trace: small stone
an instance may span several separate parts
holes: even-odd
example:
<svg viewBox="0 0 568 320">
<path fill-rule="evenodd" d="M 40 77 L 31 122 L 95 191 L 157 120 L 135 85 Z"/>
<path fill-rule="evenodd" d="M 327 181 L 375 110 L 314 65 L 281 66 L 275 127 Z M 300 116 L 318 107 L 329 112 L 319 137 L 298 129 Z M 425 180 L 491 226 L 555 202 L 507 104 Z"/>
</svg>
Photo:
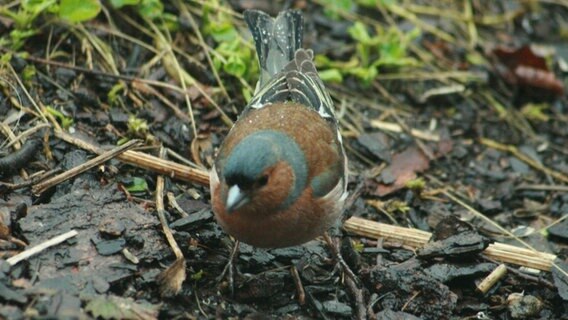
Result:
<svg viewBox="0 0 568 320">
<path fill-rule="evenodd" d="M 105 219 L 99 224 L 98 229 L 102 236 L 108 238 L 117 238 L 121 236 L 124 232 L 126 228 L 124 224 L 120 221 L 118 221 L 113 218 L 110 217 Z"/>
<path fill-rule="evenodd" d="M 106 240 L 98 240 L 100 241 L 93 240 L 94 243 L 99 254 L 105 256 L 111 255 L 119 252 L 123 249 L 126 243 L 125 239 L 123 238 L 118 238 L 120 239 Z"/>
<path fill-rule="evenodd" d="M 533 296 L 529 295 L 523 296 L 520 294 L 511 294 L 508 298 L 508 308 L 512 318 L 515 319 L 527 319 L 532 317 L 538 315 L 542 308 L 542 302 L 537 298 Z"/>
</svg>

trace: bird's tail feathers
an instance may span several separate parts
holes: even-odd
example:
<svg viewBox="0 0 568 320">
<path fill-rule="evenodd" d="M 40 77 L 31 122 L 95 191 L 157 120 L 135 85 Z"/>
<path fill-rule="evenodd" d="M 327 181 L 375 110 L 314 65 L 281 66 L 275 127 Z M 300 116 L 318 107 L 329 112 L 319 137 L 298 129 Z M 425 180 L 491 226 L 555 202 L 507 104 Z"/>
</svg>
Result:
<svg viewBox="0 0 568 320">
<path fill-rule="evenodd" d="M 244 18 L 250 29 L 255 43 L 259 60 L 261 71 L 259 86 L 261 88 L 276 74 L 285 68 L 287 64 L 295 58 L 295 52 L 301 48 L 303 33 L 303 18 L 301 12 L 294 10 L 281 11 L 275 19 L 263 12 L 256 10 L 247 10 L 244 14 Z"/>
</svg>

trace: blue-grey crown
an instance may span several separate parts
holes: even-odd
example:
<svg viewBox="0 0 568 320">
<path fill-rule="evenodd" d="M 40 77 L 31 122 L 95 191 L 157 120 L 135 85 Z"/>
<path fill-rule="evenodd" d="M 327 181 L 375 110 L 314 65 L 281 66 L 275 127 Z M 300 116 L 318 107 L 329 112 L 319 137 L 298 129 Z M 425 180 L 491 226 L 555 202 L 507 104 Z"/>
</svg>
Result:
<svg viewBox="0 0 568 320">
<path fill-rule="evenodd" d="M 275 165 L 281 161 L 286 162 L 291 168 L 294 174 L 294 183 L 285 201 L 281 204 L 280 209 L 284 209 L 295 201 L 300 195 L 304 189 L 307 183 L 308 170 L 305 157 L 302 151 L 296 142 L 287 135 L 279 131 L 267 130 L 262 130 L 248 136 L 238 143 L 234 148 L 225 163 L 222 174 L 228 186 L 235 185 L 246 188 L 250 186 L 262 176 L 265 170 Z"/>
</svg>

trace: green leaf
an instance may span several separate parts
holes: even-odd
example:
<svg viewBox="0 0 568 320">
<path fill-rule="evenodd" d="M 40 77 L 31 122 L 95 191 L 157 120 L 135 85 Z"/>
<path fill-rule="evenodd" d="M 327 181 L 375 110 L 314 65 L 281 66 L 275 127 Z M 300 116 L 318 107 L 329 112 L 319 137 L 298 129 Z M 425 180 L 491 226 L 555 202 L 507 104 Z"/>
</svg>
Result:
<svg viewBox="0 0 568 320">
<path fill-rule="evenodd" d="M 139 193 L 146 192 L 148 189 L 148 185 L 145 179 L 138 177 L 134 177 L 133 180 L 132 184 L 126 187 L 127 190 L 132 193 Z"/>
<path fill-rule="evenodd" d="M 478 52 L 474 51 L 471 51 L 467 53 L 466 58 L 467 62 L 473 65 L 481 66 L 485 66 L 489 64 L 489 63 L 485 58 L 483 55 Z"/>
<path fill-rule="evenodd" d="M 214 70 L 220 71 L 223 65 L 223 60 L 222 62 L 221 58 L 216 55 L 212 57 L 213 67 L 216 69 Z"/>
<path fill-rule="evenodd" d="M 220 23 L 213 23 L 209 25 L 207 29 L 208 33 L 213 37 L 215 41 L 219 43 L 223 42 L 232 41 L 236 39 L 238 35 L 237 31 L 233 25 L 230 21 L 224 21 Z"/>
<path fill-rule="evenodd" d="M 550 120 L 550 117 L 544 112 L 550 107 L 548 104 L 544 103 L 539 104 L 535 103 L 529 103 L 525 105 L 524 105 L 521 110 L 521 114 L 522 114 L 527 118 L 534 121 L 546 122 Z"/>
<path fill-rule="evenodd" d="M 364 24 L 358 21 L 348 28 L 348 32 L 349 34 L 354 40 L 359 41 L 363 43 L 368 43 L 372 40 Z"/>
<path fill-rule="evenodd" d="M 24 40 L 36 34 L 37 30 L 23 30 L 15 29 L 10 32 L 10 37 L 12 41 L 11 47 L 16 50 L 18 49 L 24 44 Z"/>
<path fill-rule="evenodd" d="M 343 77 L 341 73 L 338 69 L 329 69 L 321 71 L 318 72 L 321 79 L 326 82 L 340 83 L 343 81 Z"/>
<path fill-rule="evenodd" d="M 337 69 L 343 74 L 347 74 L 346 70 L 357 67 L 361 65 L 359 60 L 355 57 L 351 57 L 348 61 L 338 61 L 332 60 L 325 56 L 320 54 L 315 56 L 315 63 L 318 69 Z"/>
<path fill-rule="evenodd" d="M 243 87 L 242 89 L 242 93 L 244 98 L 247 103 L 251 101 L 253 93 L 251 91 L 248 87 Z"/>
<path fill-rule="evenodd" d="M 247 69 L 246 65 L 243 60 L 239 57 L 233 55 L 228 58 L 227 62 L 224 66 L 225 73 L 226 72 L 237 77 L 243 77 Z"/>
<path fill-rule="evenodd" d="M 364 7 L 375 8 L 376 8 L 379 3 L 379 0 L 356 0 L 356 3 Z"/>
<path fill-rule="evenodd" d="M 125 91 L 126 90 L 125 83 L 121 81 L 114 85 L 108 93 L 107 96 L 109 100 L 110 103 L 113 104 L 117 102 L 119 97 L 119 95 L 120 93 Z"/>
<path fill-rule="evenodd" d="M 179 31 L 180 27 L 179 20 L 177 15 L 172 14 L 168 13 L 162 13 L 160 16 L 161 19 L 164 27 L 171 32 Z"/>
<path fill-rule="evenodd" d="M 201 280 L 203 278 L 204 272 L 202 269 L 197 272 L 191 275 L 191 279 L 197 281 Z"/>
<path fill-rule="evenodd" d="M 47 0 L 49 1 L 41 0 L 26 0 L 22 1 L 22 8 L 28 13 L 30 13 L 35 16 L 51 6 L 55 4 L 55 0 Z"/>
<path fill-rule="evenodd" d="M 34 65 L 26 65 L 23 71 L 22 77 L 25 82 L 29 82 L 36 74 L 36 69 Z"/>
<path fill-rule="evenodd" d="M 96 17 L 101 10 L 101 4 L 99 0 L 61 0 L 60 7 L 59 16 L 63 19 L 75 23 L 86 21 L 90 20 Z"/>
<path fill-rule="evenodd" d="M 61 123 L 61 125 L 64 129 L 68 129 L 72 124 L 73 126 L 74 120 L 71 118 L 66 116 L 61 112 L 50 106 L 47 106 L 46 109 L 47 112 L 58 119 Z"/>
<path fill-rule="evenodd" d="M 13 56 L 12 53 L 8 52 L 0 56 L 0 64 L 5 64 L 10 62 Z"/>
<path fill-rule="evenodd" d="M 112 6 L 117 9 L 119 9 L 125 6 L 136 5 L 140 3 L 140 0 L 111 0 L 109 1 L 111 5 Z"/>
<path fill-rule="evenodd" d="M 415 179 L 407 181 L 405 185 L 408 188 L 415 191 L 423 191 L 426 185 L 426 181 L 421 177 Z"/>
<path fill-rule="evenodd" d="M 323 0 L 324 14 L 332 19 L 337 20 L 338 20 L 340 16 L 339 12 L 349 12 L 351 9 L 353 4 L 353 0 Z"/>
<path fill-rule="evenodd" d="M 87 303 L 85 310 L 93 315 L 94 318 L 107 319 L 155 319 L 158 317 L 159 307 L 158 305 L 154 305 L 147 303 L 137 303 L 131 299 L 114 296 L 108 295 L 110 296 L 98 296 Z"/>
<path fill-rule="evenodd" d="M 317 67 L 319 68 L 324 67 L 328 67 L 332 65 L 333 61 L 328 57 L 322 54 L 317 54 L 314 59 L 314 61 Z"/>
<path fill-rule="evenodd" d="M 362 253 L 365 247 L 363 243 L 359 241 L 352 241 L 353 245 L 353 247 L 357 252 Z"/>
<path fill-rule="evenodd" d="M 137 118 L 134 116 L 130 116 L 128 120 L 128 132 L 135 135 L 140 136 L 144 135 L 148 132 L 149 128 L 147 121 L 143 119 Z"/>
<path fill-rule="evenodd" d="M 363 68 L 365 67 L 359 67 L 351 69 L 348 72 L 363 81 L 364 86 L 369 84 L 374 80 L 378 73 L 377 69 L 375 67 L 371 66 L 372 67 Z"/>
<path fill-rule="evenodd" d="M 141 1 L 138 7 L 138 11 L 141 16 L 146 18 L 152 20 L 161 16 L 164 10 L 164 8 L 163 3 L 159 0 L 141 0 Z"/>
</svg>

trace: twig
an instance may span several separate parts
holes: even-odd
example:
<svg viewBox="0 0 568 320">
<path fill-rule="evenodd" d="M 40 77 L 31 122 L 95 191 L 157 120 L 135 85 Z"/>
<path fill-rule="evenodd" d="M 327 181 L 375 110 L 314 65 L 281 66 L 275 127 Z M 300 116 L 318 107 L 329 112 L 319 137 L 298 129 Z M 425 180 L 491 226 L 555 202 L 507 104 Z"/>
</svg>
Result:
<svg viewBox="0 0 568 320">
<path fill-rule="evenodd" d="M 153 95 L 159 99 L 163 103 L 172 110 L 175 115 L 180 119 L 185 122 L 190 122 L 191 118 L 180 109 L 176 104 L 172 102 L 163 94 L 152 86 L 140 81 L 132 81 L 132 87 L 142 92 L 147 93 Z"/>
<path fill-rule="evenodd" d="M 292 266 L 290 271 L 295 284 L 298 295 L 298 302 L 300 305 L 304 305 L 306 301 L 305 300 L 305 291 L 300 278 L 297 268 L 294 266 Z"/>
<path fill-rule="evenodd" d="M 37 195 L 42 193 L 51 187 L 78 175 L 111 159 L 125 152 L 130 149 L 135 147 L 141 143 L 139 140 L 131 140 L 123 145 L 103 153 L 96 157 L 84 163 L 62 173 L 58 175 L 36 184 L 32 188 L 32 192 Z"/>
<path fill-rule="evenodd" d="M 179 212 L 181 217 L 183 218 L 189 216 L 179 205 L 177 202 L 176 198 L 175 200 L 175 195 L 171 192 L 167 192 L 167 197 L 170 205 Z"/>
<path fill-rule="evenodd" d="M 399 125 L 395 123 L 378 120 L 371 120 L 370 123 L 371 126 L 378 129 L 398 133 L 404 132 L 403 128 Z M 439 135 L 434 133 L 429 133 L 429 132 L 411 128 L 410 131 L 411 135 L 416 138 L 429 141 L 438 142 L 440 139 Z"/>
<path fill-rule="evenodd" d="M 420 28 L 429 32 L 435 35 L 439 38 L 451 43 L 455 43 L 456 42 L 454 38 L 451 34 L 445 32 L 427 23 L 418 18 L 417 16 L 410 12 L 406 10 L 403 6 L 397 5 L 393 3 L 393 4 L 386 6 L 386 9 L 398 16 L 403 18 L 409 21 Z"/>
<path fill-rule="evenodd" d="M 209 185 L 209 175 L 206 171 L 185 166 L 180 164 L 143 153 L 130 150 L 118 156 L 117 158 L 122 161 L 138 167 L 169 176 L 171 178 L 207 186 Z M 99 154 L 103 153 L 103 149 L 78 138 L 72 136 L 62 131 L 54 131 L 55 136 L 69 143 L 77 146 L 83 149 Z"/>
<path fill-rule="evenodd" d="M 159 219 L 161 223 L 166 237 L 177 259 L 178 258 L 183 258 L 183 254 L 179 248 L 176 242 L 170 229 L 164 213 L 164 204 L 163 200 L 165 180 L 163 175 L 158 175 L 156 183 L 156 199 L 155 201 L 156 205 L 156 209 Z M 160 151 L 160 156 L 163 157 L 164 155 L 164 151 L 163 146 Z"/>
<path fill-rule="evenodd" d="M 132 253 L 128 248 L 123 248 L 121 252 L 126 259 L 130 262 L 134 264 L 138 264 L 140 262 L 139 258 Z"/>
<path fill-rule="evenodd" d="M 31 135 L 37 131 L 47 127 L 51 127 L 49 123 L 41 123 L 21 133 L 6 145 L 2 148 L 8 148 L 18 142 L 22 139 Z"/>
<path fill-rule="evenodd" d="M 359 288 L 355 281 L 348 276 L 345 280 L 345 284 L 353 297 L 356 305 L 356 319 L 363 320 L 367 319 L 367 309 L 363 297 L 363 292 L 361 288 Z"/>
<path fill-rule="evenodd" d="M 40 244 L 26 250 L 6 260 L 9 265 L 13 266 L 22 261 L 29 258 L 34 255 L 50 247 L 61 243 L 77 235 L 78 233 L 75 229 L 68 232 L 63 234 L 62 234 Z"/>
<path fill-rule="evenodd" d="M 508 230 L 502 227 L 497 223 L 484 215 L 480 212 L 476 210 L 472 207 L 446 190 L 441 190 L 442 195 L 443 194 L 453 201 L 457 203 L 478 217 L 482 219 L 492 225 L 505 234 L 513 238 L 524 246 L 531 250 L 524 249 L 520 249 L 514 246 L 509 246 L 521 250 L 526 250 L 528 254 L 535 253 L 549 255 L 549 261 L 535 261 L 540 264 L 541 268 L 537 267 L 529 266 L 537 269 L 548 271 L 553 267 L 557 268 L 564 276 L 568 277 L 568 272 L 560 268 L 554 261 L 554 255 L 551 255 L 537 252 L 532 246 L 515 235 Z M 442 183 L 436 178 L 432 176 L 427 175 L 428 178 L 437 184 L 442 185 Z M 519 261 L 523 262 L 523 255 L 527 253 L 520 253 L 518 257 L 515 258 Z M 513 263 L 524 266 L 524 264 L 510 261 Z M 506 262 L 508 261 L 502 260 Z"/>
<path fill-rule="evenodd" d="M 233 267 L 233 262 L 238 251 L 239 245 L 240 245 L 240 241 L 236 239 L 233 243 L 233 247 L 230 254 L 228 261 L 220 275 L 217 278 L 218 283 L 220 281 L 227 275 L 229 283 L 228 283 L 231 296 L 234 295 L 234 288 Z"/>
<path fill-rule="evenodd" d="M 507 271 L 510 273 L 514 274 L 524 280 L 531 281 L 532 281 L 540 285 L 544 285 L 545 286 L 551 290 L 557 290 L 557 286 L 555 285 L 551 282 L 545 279 L 541 276 L 534 276 L 522 271 L 515 268 L 507 267 Z"/>
<path fill-rule="evenodd" d="M 404 312 L 404 311 L 410 303 L 411 302 L 421 293 L 421 291 L 417 291 L 405 302 L 401 309 L 402 312 Z"/>
<path fill-rule="evenodd" d="M 157 280 L 160 285 L 160 291 L 162 296 L 169 296 L 177 294 L 181 289 L 182 285 L 186 278 L 186 262 L 182 252 L 174 238 L 165 216 L 164 204 L 163 200 L 165 179 L 162 175 L 157 176 L 156 189 L 156 211 L 166 238 L 176 257 L 176 261 L 170 266 L 157 276 Z M 165 151 L 162 146 L 160 152 L 160 157 L 165 157 Z"/>
<path fill-rule="evenodd" d="M 372 293 L 370 299 L 369 297 L 369 302 L 367 306 L 367 314 L 369 318 L 369 320 L 377 320 L 377 318 L 373 310 L 374 305 L 380 300 L 379 296 L 375 293 Z"/>
<path fill-rule="evenodd" d="M 176 4 L 182 15 L 186 17 L 190 24 L 198 39 L 199 44 L 202 48 L 202 52 L 203 52 L 207 60 L 215 78 L 224 96 L 228 99 L 231 99 L 218 73 L 217 68 L 215 68 L 213 61 L 210 56 L 209 51 L 201 33 L 200 29 L 198 25 L 195 21 L 191 13 L 184 4 L 184 2 L 177 0 Z"/>
<path fill-rule="evenodd" d="M 6 65 L 16 80 L 21 89 L 34 107 L 36 111 L 42 119 L 44 123 L 49 123 L 49 122 L 44 114 L 41 110 L 39 106 L 33 98 L 27 89 L 22 82 L 19 75 L 18 74 L 12 66 L 11 64 L 6 64 Z"/>
<path fill-rule="evenodd" d="M 488 292 L 499 280 L 505 276 L 507 272 L 507 268 L 505 264 L 501 264 L 494 270 L 485 278 L 477 285 L 477 290 L 482 293 L 484 294 Z"/>
<path fill-rule="evenodd" d="M 60 167 L 55 169 L 44 172 L 38 172 L 28 178 L 29 179 L 18 183 L 9 183 L 0 181 L 0 186 L 4 186 L 5 187 L 9 190 L 17 190 L 19 189 L 28 187 L 38 182 L 43 180 L 48 177 L 60 172 L 61 171 Z"/>
<path fill-rule="evenodd" d="M 512 154 L 520 160 L 526 163 L 532 167 L 565 183 L 568 183 L 568 176 L 562 173 L 548 168 L 521 152 L 514 146 L 502 144 L 493 140 L 485 138 L 481 138 L 480 142 L 488 147 L 502 151 L 508 152 Z"/>
<path fill-rule="evenodd" d="M 397 114 L 396 112 L 392 114 L 394 118 L 405 132 L 412 137 L 418 147 L 427 157 L 430 161 L 435 160 L 436 158 L 431 149 L 427 146 L 419 139 L 413 136 L 411 130 Z"/>
<path fill-rule="evenodd" d="M 568 186 L 564 185 L 549 185 L 527 184 L 523 184 L 514 188 L 516 189 L 514 190 L 528 190 L 547 191 L 568 192 Z"/>
<path fill-rule="evenodd" d="M 469 47 L 470 49 L 474 49 L 476 44 L 477 44 L 479 39 L 477 30 L 475 22 L 473 18 L 473 5 L 471 1 L 464 1 L 464 17 L 466 22 L 469 35 Z"/>
<path fill-rule="evenodd" d="M 0 129 L 7 138 L 7 140 L 15 141 L 16 143 L 14 146 L 14 150 L 19 150 L 21 147 L 21 143 L 18 143 L 20 142 L 16 140 L 16 137 L 11 127 L 7 124 L 2 122 L 1 124 L 0 122 Z"/>
<path fill-rule="evenodd" d="M 403 131 L 411 137 L 412 137 L 414 141 L 418 147 L 424 154 L 430 160 L 434 160 L 435 157 L 430 148 L 426 146 L 423 142 L 413 135 L 411 130 L 397 114 L 397 112 L 392 112 L 391 114 L 398 124 Z M 389 100 L 396 105 L 401 105 L 398 99 L 394 97 L 379 83 L 376 80 L 373 85 L 379 92 Z"/>
<path fill-rule="evenodd" d="M 58 68 L 62 68 L 76 71 L 81 73 L 127 81 L 132 83 L 135 82 L 139 82 L 156 87 L 164 88 L 170 90 L 180 93 L 185 94 L 184 89 L 172 84 L 144 78 L 109 73 L 102 71 L 95 70 L 83 67 L 76 66 L 51 60 L 48 60 L 31 56 L 20 56 L 25 60 L 36 63 L 54 66 Z M 233 122 L 230 118 L 217 103 L 217 102 L 208 95 L 203 89 L 203 85 L 195 84 L 194 86 L 197 90 L 221 115 L 222 120 L 228 127 L 232 126 Z M 14 52 L 0 47 L 0 51 L 11 53 Z M 39 113 L 42 118 L 48 117 L 50 116 Z M 52 121 L 53 125 L 58 126 L 57 122 Z"/>
<path fill-rule="evenodd" d="M 168 73 L 179 81 L 183 90 L 185 100 L 189 113 L 194 136 L 197 136 L 197 127 L 195 121 L 193 109 L 187 88 L 188 85 L 197 86 L 197 80 L 183 69 L 181 67 L 174 53 L 172 46 L 170 45 L 173 41 L 166 28 L 165 33 L 154 24 L 152 20 L 146 19 L 146 23 L 151 27 L 154 32 L 154 41 L 157 47 L 160 51 L 164 51 L 164 54 L 162 58 L 162 62 L 167 73 Z"/>
<path fill-rule="evenodd" d="M 546 230 L 555 225 L 563 221 L 564 220 L 568 219 L 568 213 L 566 214 L 563 215 L 563 216 L 540 229 L 542 230 Z"/>
<path fill-rule="evenodd" d="M 405 245 L 413 248 L 419 248 L 426 244 L 431 237 L 431 233 L 420 230 L 388 225 L 357 217 L 352 217 L 345 222 L 343 227 L 347 231 L 358 235 L 376 239 L 385 238 L 385 245 L 397 243 Z M 488 257 L 500 261 L 528 267 L 546 271 L 550 271 L 556 256 L 552 254 L 539 252 L 510 245 L 499 243 L 490 244 L 483 253 Z"/>
</svg>

